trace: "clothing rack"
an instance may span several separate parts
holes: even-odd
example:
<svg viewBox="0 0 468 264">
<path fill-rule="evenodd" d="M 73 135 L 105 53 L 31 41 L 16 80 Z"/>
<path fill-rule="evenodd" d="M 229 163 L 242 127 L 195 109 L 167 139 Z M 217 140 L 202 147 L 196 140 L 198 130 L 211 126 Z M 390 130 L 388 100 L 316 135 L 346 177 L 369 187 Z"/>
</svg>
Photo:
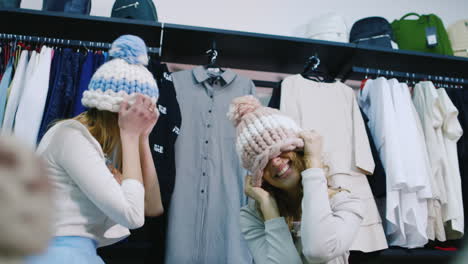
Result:
<svg viewBox="0 0 468 264">
<path fill-rule="evenodd" d="M 82 47 L 86 49 L 102 49 L 107 50 L 111 48 L 112 43 L 103 42 L 85 41 L 79 40 L 75 40 L 56 38 L 37 36 L 20 35 L 14 34 L 0 33 L 0 40 L 9 40 L 25 42 L 42 44 L 48 44 L 54 46 L 60 46 L 75 47 L 79 48 Z M 159 54 L 159 48 L 152 47 L 148 47 L 148 53 L 153 54 Z"/>
<path fill-rule="evenodd" d="M 74 40 L 58 38 L 54 38 L 38 36 L 33 36 L 13 34 L 0 33 L 0 40 L 10 40 L 23 42 L 44 44 L 48 44 L 54 46 L 81 47 L 88 49 L 103 49 L 107 50 L 111 48 L 111 43 L 90 41 Z M 274 89 L 280 87 L 280 83 L 276 82 L 257 80 L 252 80 L 256 86 L 270 88 Z M 148 47 L 148 53 L 153 54 L 159 54 L 159 48 L 153 47 Z"/>
<path fill-rule="evenodd" d="M 406 81 L 415 84 L 416 81 L 432 81 L 437 87 L 446 88 L 463 88 L 463 86 L 468 85 L 468 79 L 462 78 L 456 78 L 452 77 L 431 75 L 427 74 L 406 72 L 387 70 L 378 69 L 361 67 L 353 66 L 351 72 L 366 75 L 361 79 L 364 79 L 372 75 L 377 77 L 381 76 L 391 78 L 395 78 L 401 81 Z"/>
<path fill-rule="evenodd" d="M 253 80 L 254 84 L 259 87 L 270 88 L 277 89 L 281 87 L 281 83 L 279 82 L 267 81 L 257 80 Z"/>
</svg>

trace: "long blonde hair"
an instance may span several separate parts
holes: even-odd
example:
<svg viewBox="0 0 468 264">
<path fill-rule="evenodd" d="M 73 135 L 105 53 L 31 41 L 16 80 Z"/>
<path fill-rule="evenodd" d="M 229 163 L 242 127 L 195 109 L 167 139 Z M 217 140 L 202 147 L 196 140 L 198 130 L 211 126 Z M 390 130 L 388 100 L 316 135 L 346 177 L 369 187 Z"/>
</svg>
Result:
<svg viewBox="0 0 468 264">
<path fill-rule="evenodd" d="M 93 108 L 87 111 L 82 113 L 74 118 L 72 118 L 76 120 L 85 125 L 93 137 L 98 141 L 101 146 L 104 153 L 107 157 L 112 157 L 114 150 L 117 150 L 117 157 L 116 163 L 119 169 L 121 168 L 122 158 L 120 143 L 120 131 L 118 123 L 118 113 L 114 113 L 109 111 L 98 110 Z"/>
</svg>

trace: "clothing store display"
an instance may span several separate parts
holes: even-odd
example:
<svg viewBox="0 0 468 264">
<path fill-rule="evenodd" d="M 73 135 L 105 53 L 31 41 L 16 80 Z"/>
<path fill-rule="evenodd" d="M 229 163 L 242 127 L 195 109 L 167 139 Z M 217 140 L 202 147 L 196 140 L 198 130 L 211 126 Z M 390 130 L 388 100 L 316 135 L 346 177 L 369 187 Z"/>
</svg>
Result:
<svg viewBox="0 0 468 264">
<path fill-rule="evenodd" d="M 350 250 L 360 250 L 366 252 L 380 250 L 388 247 L 383 230 L 381 220 L 368 182 L 365 174 L 372 174 L 374 165 L 365 128 L 353 90 L 341 82 L 331 83 L 325 83 L 315 82 L 304 78 L 300 75 L 293 75 L 283 80 L 280 110 L 297 121 L 301 129 L 313 129 L 323 136 L 323 144 L 325 160 L 329 168 L 327 172 L 330 177 L 330 183 L 346 189 L 363 200 L 367 212 L 361 225 L 360 230 Z"/>
<path fill-rule="evenodd" d="M 363 119 L 368 137 L 369 142 L 375 166 L 373 174 L 368 176 L 367 178 L 373 194 L 375 198 L 381 198 L 386 196 L 386 174 L 376 146 L 369 128 L 369 119 L 365 113 L 360 109 L 361 114 Z M 380 213 L 382 217 L 382 215 L 384 214 Z"/>
<path fill-rule="evenodd" d="M 100 145 L 84 125 L 75 120 L 67 120 L 58 123 L 48 130 L 37 148 L 37 152 L 45 161 L 55 196 L 54 223 L 55 236 L 77 236 L 91 239 L 97 241 L 97 246 L 100 247 L 112 244 L 124 238 L 130 234 L 128 228 L 138 228 L 144 224 L 144 188 L 141 182 L 134 179 L 123 179 L 121 186 L 116 180 L 106 165 L 105 156 Z M 101 190 L 105 188 L 105 193 Z"/>
<path fill-rule="evenodd" d="M 13 73 L 13 60 L 9 60 L 9 62 L 3 75 L 0 81 L 0 129 L 2 126 L 3 120 L 5 112 L 7 97 L 7 93 L 9 85 L 10 85 Z"/>
<path fill-rule="evenodd" d="M 99 51 L 95 53 L 93 63 L 93 67 L 94 71 L 98 69 L 101 65 L 109 60 L 109 53 L 107 52 L 101 52 Z"/>
<path fill-rule="evenodd" d="M 199 66 L 192 69 L 173 73 L 171 75 L 175 87 L 183 121 L 175 147 L 177 175 L 169 212 L 169 219 L 166 258 L 166 263 L 250 263 L 251 259 L 246 245 L 239 230 L 239 215 L 240 207 L 246 204 L 246 197 L 243 191 L 246 172 L 242 167 L 235 148 L 235 129 L 227 117 L 228 107 L 234 98 L 255 93 L 255 87 L 252 81 L 229 70 L 216 73 Z"/>
<path fill-rule="evenodd" d="M 104 262 L 96 253 L 96 248 L 97 246 L 95 241 L 87 237 L 69 236 L 61 236 L 59 237 L 54 237 L 46 251 L 43 255 L 28 257 L 25 262 L 25 264 L 61 264 L 65 263 L 70 264 L 81 264 L 85 263 L 94 264 L 104 264 Z"/>
<path fill-rule="evenodd" d="M 84 61 L 81 69 L 77 88 L 74 102 L 73 107 L 73 111 L 72 116 L 76 116 L 80 114 L 86 110 L 86 109 L 81 102 L 82 96 L 83 96 L 83 92 L 87 90 L 90 81 L 94 72 L 100 65 L 96 69 L 93 64 L 95 54 L 92 52 L 88 52 Z"/>
<path fill-rule="evenodd" d="M 445 178 L 447 190 L 447 195 L 448 201 L 447 206 L 443 208 L 445 216 L 444 221 L 448 222 L 446 225 L 446 234 L 448 239 L 457 239 L 462 237 L 464 233 L 464 208 L 462 200 L 462 195 L 460 173 L 457 150 L 457 143 L 463 133 L 460 123 L 457 118 L 458 116 L 458 111 L 450 99 L 445 89 L 439 88 L 437 90 L 440 102 L 441 113 L 443 117 L 442 131 L 443 135 L 443 143 L 445 150 L 447 161 L 446 173 Z"/>
<path fill-rule="evenodd" d="M 382 17 L 369 17 L 358 20 L 354 23 L 351 29 L 349 42 L 361 45 L 375 46 L 387 48 L 392 48 L 393 32 L 392 27 L 386 19 Z"/>
<path fill-rule="evenodd" d="M 168 220 L 168 214 L 170 206 L 170 202 L 174 187 L 176 173 L 175 166 L 175 144 L 180 130 L 181 122 L 181 115 L 171 74 L 168 69 L 166 64 L 161 64 L 155 59 L 151 59 L 148 68 L 153 74 L 158 84 L 160 94 L 157 104 L 160 115 L 156 124 L 149 136 L 149 142 L 161 192 L 162 203 L 165 210 L 164 215 L 157 217 L 146 217 L 145 224 L 141 229 L 132 230 L 126 245 L 130 247 L 130 243 L 137 245 L 148 244 L 148 248 L 145 253 L 144 259 L 151 263 L 164 263 Z"/>
<path fill-rule="evenodd" d="M 432 197 L 432 189 L 429 181 L 430 173 L 430 167 L 429 160 L 425 146 L 425 142 L 419 133 L 420 121 L 419 117 L 413 110 L 411 96 L 407 84 L 401 84 L 395 79 L 391 79 L 387 81 L 389 86 L 393 107 L 395 114 L 397 127 L 403 126 L 406 129 L 397 129 L 399 141 L 404 150 L 402 152 L 404 173 L 406 174 L 405 179 L 408 191 L 417 191 L 417 197 L 421 199 L 427 199 Z"/>
<path fill-rule="evenodd" d="M 423 129 L 432 171 L 430 180 L 433 182 L 432 186 L 437 188 L 433 188 L 433 199 L 428 201 L 428 210 L 429 217 L 427 233 L 429 239 L 433 240 L 446 241 L 446 236 L 444 226 L 444 220 L 442 208 L 446 206 L 448 201 L 446 190 L 445 172 L 446 162 L 442 131 L 443 118 L 440 107 L 440 99 L 436 90 L 432 82 L 420 82 L 414 86 L 412 99 L 421 121 Z"/>
<path fill-rule="evenodd" d="M 368 127 L 368 118 L 361 110 L 361 114 L 365 124 L 366 130 L 366 134 L 368 135 L 368 139 L 370 144 L 372 154 L 375 165 L 374 171 L 372 175 L 368 175 L 368 181 L 372 191 L 373 195 L 377 198 L 384 197 L 386 194 L 386 178 L 385 171 L 376 148 Z M 281 87 L 273 89 L 272 95 L 268 104 L 268 107 L 279 109 L 281 100 Z"/>
<path fill-rule="evenodd" d="M 21 0 L 0 0 L 0 8 L 20 8 L 21 2 Z"/>
<path fill-rule="evenodd" d="M 65 48 L 60 52 L 60 56 L 55 57 L 61 61 L 59 62 L 55 62 L 58 69 L 55 73 L 55 79 L 49 89 L 48 100 L 46 104 L 46 108 L 43 115 L 40 130 L 38 135 L 37 142 L 40 142 L 40 140 L 52 123 L 57 120 L 73 117 L 73 106 L 75 102 L 75 90 L 78 80 L 80 64 L 80 58 L 81 54 L 76 52 L 69 48 Z"/>
<path fill-rule="evenodd" d="M 447 30 L 451 45 L 454 52 L 454 55 L 457 56 L 468 57 L 468 19 L 464 19 L 466 20 L 460 20 L 456 22 L 449 26 Z"/>
<path fill-rule="evenodd" d="M 27 68 L 30 68 L 33 64 L 29 65 L 29 52 L 26 50 L 22 50 L 20 58 L 18 64 L 16 68 L 14 76 L 10 84 L 9 89 L 10 90 L 7 103 L 5 109 L 2 127 L 1 128 L 2 133 L 12 133 L 14 124 L 15 117 L 20 99 L 23 93 L 25 83 L 27 79 L 31 75 Z M 31 58 L 34 63 L 35 60 L 36 52 L 33 50 Z"/>
<path fill-rule="evenodd" d="M 327 11 L 316 5 L 288 7 L 308 13 L 308 17 L 300 27 L 282 36 L 183 25 L 158 23 L 159 2 L 155 0 L 109 0 L 106 15 L 95 4 L 92 11 L 108 17 L 89 16 L 94 0 L 45 0 L 34 4 L 19 0 L 0 0 L 0 18 L 5 29 L 0 31 L 0 138 L 12 134 L 45 156 L 56 208 L 48 225 L 54 229 L 47 252 L 26 260 L 56 263 L 208 263 L 246 264 L 267 262 L 340 264 L 347 263 L 445 263 L 462 246 L 468 199 L 468 151 L 468 100 L 466 68 L 468 55 L 468 20 L 459 16 L 449 21 L 446 12 L 438 13 L 439 6 L 425 6 L 425 14 L 403 13 L 393 19 L 355 3 L 354 10 L 362 10 L 351 16 Z M 82 124 L 69 119 L 92 109 L 117 113 L 124 98 L 133 105 L 137 92 L 151 97 L 160 116 L 149 136 L 148 141 L 158 179 L 163 212 L 157 216 L 145 216 L 143 186 L 132 181 L 119 184 L 102 163 L 121 169 L 119 145 L 112 153 L 104 154 L 97 141 Z M 281 217 L 264 221 L 259 205 L 245 194 L 245 175 L 251 175 L 254 187 L 261 186 L 264 168 L 270 158 L 288 150 L 303 150 L 303 143 L 297 132 L 315 130 L 323 137 L 323 171 L 302 171 L 303 188 L 326 185 L 343 191 L 325 201 L 321 192 L 302 190 L 308 199 L 315 199 L 320 204 L 303 203 L 299 215 L 293 219 Z M 140 37 L 125 35 L 111 45 L 111 40 L 129 31 Z M 260 107 L 253 95 L 262 103 L 280 111 Z M 333 227 L 325 228 L 334 216 Z M 402 51 L 394 50 L 397 41 Z M 267 6 L 260 11 L 272 13 Z M 253 11 L 246 7 L 236 10 Z"/>
<path fill-rule="evenodd" d="M 347 43 L 349 38 L 348 34 L 348 30 L 344 18 L 340 15 L 333 13 L 329 13 L 316 17 L 310 20 L 306 27 L 306 32 L 304 37 L 312 39 L 324 40 L 331 41 Z"/>
<path fill-rule="evenodd" d="M 175 151 L 174 147 L 180 131 L 182 120 L 180 108 L 171 74 L 168 69 L 166 64 L 158 64 L 150 65 L 150 69 L 157 81 L 160 90 L 160 94 L 157 105 L 160 115 L 156 124 L 149 138 L 156 169 L 158 173 L 160 188 L 165 191 L 161 194 L 163 205 L 168 208 L 174 187 L 176 173 L 175 162 Z"/>
<path fill-rule="evenodd" d="M 387 182 L 386 209 L 385 213 L 387 238 L 390 245 L 412 248 L 424 246 L 428 241 L 426 233 L 428 216 L 427 199 L 433 197 L 429 180 L 429 164 L 427 154 L 421 144 L 425 144 L 420 137 L 416 119 L 411 108 L 411 98 L 407 87 L 402 87 L 396 79 L 388 80 L 382 77 L 375 80 L 368 80 L 359 96 L 359 104 L 369 118 L 368 125 L 386 171 Z M 405 130 L 398 129 L 403 126 Z"/>
<path fill-rule="evenodd" d="M 43 0 L 42 10 L 49 11 L 63 12 L 67 13 L 84 14 L 89 15 L 90 13 L 92 0 Z"/>
<path fill-rule="evenodd" d="M 391 24 L 394 33 L 395 39 L 400 49 L 412 50 L 417 51 L 443 54 L 446 55 L 453 55 L 453 52 L 447 32 L 441 19 L 437 16 L 433 14 L 425 15 L 419 15 L 415 13 L 408 13 L 398 20 L 394 20 Z M 417 20 L 406 19 L 411 16 L 418 16 Z"/>
<path fill-rule="evenodd" d="M 262 106 L 260 102 L 252 94 L 234 99 L 230 105 L 228 116 L 236 128 L 237 133 L 236 149 L 243 167 L 249 170 L 253 178 L 253 186 L 261 187 L 263 172 L 270 159 L 278 156 L 283 152 L 292 151 L 305 145 L 299 134 L 301 131 L 300 127 L 289 117 L 283 114 L 278 110 Z"/>
<path fill-rule="evenodd" d="M 281 93 L 281 85 L 280 87 L 273 89 L 271 98 L 270 99 L 267 106 L 271 108 L 278 109 L 280 109 Z"/>
<path fill-rule="evenodd" d="M 52 91 L 54 90 L 53 87 L 55 85 L 56 77 L 60 72 L 61 68 L 62 58 L 62 49 L 55 49 L 53 53 L 50 71 L 49 76 L 49 90 L 46 101 L 46 105 L 48 105 L 51 97 L 53 93 Z M 41 126 L 41 130 L 40 128 L 39 138 L 41 138 L 45 132 L 46 131 L 43 131 L 42 123 Z"/>
<path fill-rule="evenodd" d="M 44 112 L 49 86 L 49 76 L 52 57 L 52 49 L 43 45 L 40 53 L 36 56 L 37 63 L 32 70 L 31 75 L 26 75 L 27 78 L 21 98 L 18 104 L 13 131 L 16 136 L 26 143 L 35 148 L 37 142 L 37 138 L 41 124 L 42 118 Z M 33 63 L 30 60 L 29 64 Z"/>
<path fill-rule="evenodd" d="M 112 8 L 111 17 L 133 19 L 151 21 L 158 21 L 157 11 L 155 6 L 153 0 L 141 0 L 137 1 L 133 0 L 116 0 Z"/>
<path fill-rule="evenodd" d="M 119 112 L 120 104 L 124 99 L 124 97 L 129 97 L 129 105 L 133 103 L 136 92 L 150 97 L 153 103 L 156 103 L 158 96 L 158 88 L 153 76 L 144 65 L 148 65 L 147 49 L 143 40 L 137 36 L 131 35 L 124 35 L 115 40 L 112 44 L 112 48 L 109 51 L 109 56 L 115 58 L 100 66 L 92 77 L 87 90 L 83 92 L 82 103 L 85 107 L 114 112 Z"/>
<path fill-rule="evenodd" d="M 468 138 L 467 134 L 468 128 L 468 91 L 465 89 L 445 89 L 448 95 L 459 112 L 458 116 L 458 120 L 460 124 L 463 131 L 463 135 L 462 135 L 457 143 L 457 150 L 459 166 L 461 180 L 462 196 L 463 208 L 465 208 L 468 203 Z M 464 223 L 468 222 L 468 214 L 464 214 Z"/>
<path fill-rule="evenodd" d="M 364 206 L 361 200 L 345 191 L 340 192 L 329 199 L 327 192 L 327 182 L 323 169 L 311 168 L 301 172 L 304 195 L 302 199 L 302 218 L 300 231 L 297 236 L 292 236 L 284 217 L 279 217 L 264 221 L 254 201 L 250 203 L 241 209 L 241 230 L 257 263 L 265 263 L 269 262 L 298 264 L 309 263 L 343 264 L 348 263 L 349 250 L 364 215 Z"/>
</svg>

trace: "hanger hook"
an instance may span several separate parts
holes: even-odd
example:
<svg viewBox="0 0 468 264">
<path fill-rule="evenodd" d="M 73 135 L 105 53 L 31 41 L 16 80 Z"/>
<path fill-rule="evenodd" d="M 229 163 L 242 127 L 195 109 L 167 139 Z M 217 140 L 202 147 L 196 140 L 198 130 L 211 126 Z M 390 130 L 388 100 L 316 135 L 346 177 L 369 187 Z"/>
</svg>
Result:
<svg viewBox="0 0 468 264">
<path fill-rule="evenodd" d="M 216 60 L 218 55 L 218 51 L 215 49 L 210 49 L 206 51 L 206 54 L 210 54 L 211 58 L 210 56 L 210 64 L 214 64 Z"/>
<path fill-rule="evenodd" d="M 218 51 L 216 50 L 214 50 L 211 58 L 211 63 L 213 64 L 216 60 L 218 55 Z"/>
<path fill-rule="evenodd" d="M 315 62 L 312 68 L 312 70 L 316 70 L 320 64 L 321 61 L 320 60 L 318 57 L 319 56 L 313 56 L 313 59 L 315 59 Z"/>
</svg>

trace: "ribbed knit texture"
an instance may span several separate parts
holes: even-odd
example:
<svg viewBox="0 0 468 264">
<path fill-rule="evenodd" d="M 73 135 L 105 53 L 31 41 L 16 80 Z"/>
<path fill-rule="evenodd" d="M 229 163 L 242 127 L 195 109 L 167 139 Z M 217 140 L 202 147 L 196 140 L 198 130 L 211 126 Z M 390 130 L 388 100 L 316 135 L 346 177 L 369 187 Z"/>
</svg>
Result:
<svg viewBox="0 0 468 264">
<path fill-rule="evenodd" d="M 96 108 L 100 110 L 105 110 L 113 112 L 119 112 L 120 104 L 127 96 L 130 104 L 133 104 L 133 99 L 137 93 L 149 96 L 155 104 L 159 95 L 157 84 L 152 75 L 145 66 L 147 63 L 147 49 L 143 40 L 138 37 L 130 35 L 124 35 L 115 40 L 109 53 L 114 58 L 104 64 L 94 73 L 87 90 L 83 92 L 82 104 L 89 108 Z"/>
<path fill-rule="evenodd" d="M 301 130 L 294 120 L 275 109 L 267 107 L 263 107 L 255 97 L 250 95 L 236 98 L 231 103 L 228 116 L 236 127 L 237 132 L 236 149 L 241 160 L 243 167 L 249 170 L 252 173 L 254 186 L 260 186 L 262 182 L 263 171 L 270 159 L 279 156 L 282 152 L 291 151 L 297 148 L 302 148 L 304 144 L 302 139 L 297 135 Z"/>
</svg>

